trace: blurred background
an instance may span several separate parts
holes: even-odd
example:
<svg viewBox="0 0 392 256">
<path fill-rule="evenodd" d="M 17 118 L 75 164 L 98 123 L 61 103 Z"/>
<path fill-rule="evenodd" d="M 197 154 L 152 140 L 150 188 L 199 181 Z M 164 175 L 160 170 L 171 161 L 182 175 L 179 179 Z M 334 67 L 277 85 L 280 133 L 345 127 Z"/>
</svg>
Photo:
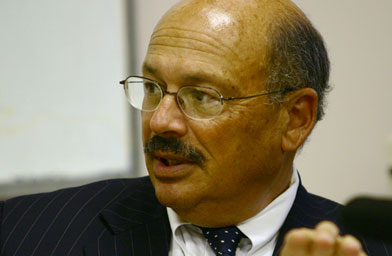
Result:
<svg viewBox="0 0 392 256">
<path fill-rule="evenodd" d="M 131 74 L 140 74 L 140 69 L 154 25 L 162 15 L 176 0 L 70 0 L 66 1 L 50 0 L 0 0 L 0 199 L 23 194 L 49 191 L 69 186 L 74 186 L 102 179 L 146 175 L 141 145 L 139 114 L 130 107 L 118 82 Z M 295 0 L 324 37 L 329 52 L 332 65 L 331 82 L 333 89 L 329 96 L 325 119 L 318 124 L 311 137 L 297 158 L 296 165 L 300 172 L 304 185 L 312 192 L 343 203 L 353 196 L 362 195 L 390 196 L 392 192 L 391 170 L 392 166 L 392 89 L 390 78 L 392 71 L 392 15 L 392 2 L 388 0 L 369 1 L 365 0 Z"/>
</svg>

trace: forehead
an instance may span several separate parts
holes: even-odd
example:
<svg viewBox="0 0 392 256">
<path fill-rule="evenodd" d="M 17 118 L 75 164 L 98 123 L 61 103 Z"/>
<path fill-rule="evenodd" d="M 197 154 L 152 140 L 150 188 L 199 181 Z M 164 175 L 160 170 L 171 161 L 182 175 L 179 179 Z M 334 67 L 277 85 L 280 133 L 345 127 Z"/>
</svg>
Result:
<svg viewBox="0 0 392 256">
<path fill-rule="evenodd" d="M 191 73 L 202 73 L 212 69 L 216 72 L 228 72 L 240 68 L 243 64 L 241 60 L 240 50 L 237 46 L 237 40 L 238 36 L 233 35 L 234 32 L 230 29 L 223 31 L 213 30 L 210 26 L 206 26 L 198 20 L 191 22 L 185 18 L 183 23 L 171 20 L 163 23 L 158 26 L 151 37 L 145 62 L 145 67 L 156 71 L 163 68 L 166 70 L 176 67 L 181 67 Z"/>
<path fill-rule="evenodd" d="M 266 4 L 262 5 L 266 0 L 191 0 L 182 2 L 167 13 L 157 25 L 151 38 L 145 64 L 149 66 L 156 66 L 158 56 L 162 62 L 164 57 L 170 57 L 171 64 L 188 65 L 189 72 L 197 66 L 209 69 L 213 68 L 216 74 L 223 73 L 242 80 L 247 80 L 264 70 L 267 57 L 266 46 L 268 22 L 271 18 L 271 12 Z M 194 65 L 190 67 L 191 61 Z"/>
<path fill-rule="evenodd" d="M 257 33 L 254 32 L 255 22 L 258 18 L 252 20 L 246 19 L 247 15 L 239 14 L 233 10 L 233 5 L 229 9 L 215 4 L 205 4 L 181 5 L 176 7 L 163 17 L 152 35 L 144 65 L 144 72 L 154 71 L 154 73 L 165 72 L 177 75 L 179 70 L 186 71 L 187 74 L 180 74 L 186 77 L 206 77 L 210 78 L 229 77 L 238 83 L 242 83 L 261 73 L 264 67 L 265 59 L 265 50 L 263 38 L 260 34 L 263 26 L 258 23 Z"/>
<path fill-rule="evenodd" d="M 143 72 L 144 76 L 154 79 L 161 83 L 161 84 L 172 88 L 169 90 L 176 90 L 180 87 L 186 85 L 195 85 L 211 87 L 215 88 L 225 95 L 231 95 L 239 90 L 238 82 L 232 69 L 226 67 L 219 62 L 214 65 L 212 61 L 201 60 L 201 56 L 192 57 L 190 53 L 189 58 L 182 58 L 166 53 L 163 55 L 152 53 L 160 49 L 156 49 L 147 54 L 143 67 Z"/>
<path fill-rule="evenodd" d="M 221 89 L 225 87 L 238 84 L 240 80 L 238 74 L 242 74 L 243 64 L 234 50 L 227 46 L 218 39 L 208 36 L 204 33 L 199 33 L 195 31 L 184 30 L 183 28 L 175 28 L 171 27 L 162 29 L 153 35 L 143 67 L 143 71 L 145 75 L 151 75 L 162 82 L 179 86 L 184 84 L 213 85 Z"/>
</svg>

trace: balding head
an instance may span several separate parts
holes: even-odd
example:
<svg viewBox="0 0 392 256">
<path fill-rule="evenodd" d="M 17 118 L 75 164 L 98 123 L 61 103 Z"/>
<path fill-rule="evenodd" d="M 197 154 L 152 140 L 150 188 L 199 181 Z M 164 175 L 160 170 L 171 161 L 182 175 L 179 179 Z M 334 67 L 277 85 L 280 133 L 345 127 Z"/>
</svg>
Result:
<svg viewBox="0 0 392 256">
<path fill-rule="evenodd" d="M 323 107 L 325 94 L 328 90 L 329 68 L 329 62 L 327 54 L 322 38 L 303 13 L 295 4 L 288 0 L 184 0 L 169 10 L 156 27 L 151 42 L 153 44 L 161 39 L 170 29 L 179 28 L 197 33 L 202 33 L 206 42 L 216 41 L 216 51 L 220 51 L 226 58 L 221 61 L 227 61 L 236 66 L 236 72 L 245 72 L 240 83 L 248 81 L 256 77 L 271 91 L 281 90 L 287 88 L 313 88 L 317 93 L 319 98 L 317 120 L 321 119 L 324 113 Z M 276 100 L 282 100 L 282 95 L 273 95 Z M 201 51 L 205 47 L 200 47 Z"/>
</svg>

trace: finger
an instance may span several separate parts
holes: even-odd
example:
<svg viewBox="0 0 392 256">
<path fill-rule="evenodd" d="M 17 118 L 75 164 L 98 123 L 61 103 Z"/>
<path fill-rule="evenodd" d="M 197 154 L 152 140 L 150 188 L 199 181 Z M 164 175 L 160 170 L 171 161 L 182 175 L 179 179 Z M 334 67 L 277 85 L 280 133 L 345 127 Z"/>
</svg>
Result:
<svg viewBox="0 0 392 256">
<path fill-rule="evenodd" d="M 283 247 L 280 256 L 304 256 L 309 255 L 310 250 L 312 245 L 314 233 L 315 232 L 309 229 L 301 228 L 302 229 L 297 229 L 289 231 L 286 235 L 285 238 Z"/>
<path fill-rule="evenodd" d="M 366 255 L 363 250 L 361 244 L 358 239 L 350 235 L 347 235 L 338 240 L 338 251 L 337 255 L 340 256 L 359 256 Z"/>
<path fill-rule="evenodd" d="M 313 240 L 311 251 L 310 255 L 325 256 L 332 256 L 336 250 L 337 247 L 336 242 L 337 236 L 338 238 L 339 231 L 338 227 L 333 223 L 328 221 L 323 221 L 318 224 L 315 228 L 315 234 Z"/>
<path fill-rule="evenodd" d="M 322 221 L 314 228 L 317 230 L 321 230 L 327 232 L 332 235 L 336 237 L 339 233 L 339 229 L 338 228 L 333 222 L 327 221 Z"/>
<path fill-rule="evenodd" d="M 310 255 L 323 256 L 333 256 L 337 248 L 336 240 L 337 236 L 337 234 L 324 230 L 320 229 L 322 230 L 316 230 L 315 233 L 313 241 Z"/>
</svg>

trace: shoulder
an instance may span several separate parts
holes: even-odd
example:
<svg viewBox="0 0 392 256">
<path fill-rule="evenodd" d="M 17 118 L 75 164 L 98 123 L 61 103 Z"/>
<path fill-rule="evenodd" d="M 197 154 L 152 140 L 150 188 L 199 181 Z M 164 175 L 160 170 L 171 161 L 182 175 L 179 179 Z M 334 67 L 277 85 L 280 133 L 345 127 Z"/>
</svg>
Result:
<svg viewBox="0 0 392 256">
<path fill-rule="evenodd" d="M 28 195 L 21 196 L 9 199 L 1 204 L 3 223 L 10 219 L 16 219 L 25 215 L 30 216 L 35 215 L 32 213 L 37 213 L 44 209 L 48 210 L 53 209 L 53 210 L 58 209 L 66 210 L 75 209 L 83 210 L 90 209 L 94 212 L 103 206 L 103 205 L 110 204 L 110 202 L 130 194 L 131 193 L 137 194 L 144 193 L 153 194 L 153 188 L 148 177 L 143 177 L 141 178 L 104 180 L 76 187 L 62 189 L 51 192 Z"/>
<path fill-rule="evenodd" d="M 95 198 L 99 198 L 101 202 L 103 198 L 107 197 L 112 198 L 125 190 L 138 191 L 143 191 L 150 192 L 154 190 L 148 177 L 141 177 L 143 178 L 125 179 L 120 179 L 104 180 L 80 186 L 62 189 L 50 192 L 35 194 L 21 196 L 9 199 L 1 203 L 0 205 L 3 209 L 3 218 L 7 213 L 14 212 L 18 212 L 18 209 L 34 208 L 34 204 L 43 205 L 41 204 L 52 205 L 50 204 L 56 205 L 56 201 L 61 202 L 61 205 L 85 202 L 83 203 L 93 202 Z"/>
<path fill-rule="evenodd" d="M 43 202 L 47 202 L 47 203 L 59 200 L 68 202 L 77 201 L 93 201 L 95 197 L 99 197 L 101 200 L 104 195 L 112 196 L 125 189 L 130 189 L 135 191 L 142 190 L 149 190 L 153 189 L 148 177 L 141 177 L 143 178 L 125 179 L 121 179 L 103 180 L 80 186 L 61 189 L 55 191 L 36 194 L 26 195 L 20 196 L 6 200 L 0 206 L 3 207 L 3 214 L 12 211 L 16 211 L 18 207 L 25 208 L 30 206 L 35 203 Z"/>
<path fill-rule="evenodd" d="M 154 191 L 148 177 L 142 177 L 144 178 L 105 180 L 77 187 L 63 189 L 51 192 L 22 196 L 10 199 L 0 204 L 2 218 L 0 236 L 0 254 L 5 255 L 11 251 L 13 256 L 15 251 L 23 252 L 29 248 L 33 247 L 35 253 L 48 250 L 57 252 L 69 248 L 76 248 L 80 241 L 91 241 L 97 238 L 101 234 L 102 230 L 106 230 L 105 224 L 101 219 L 101 215 L 104 210 L 113 205 L 130 196 L 143 200 L 150 198 L 154 198 Z"/>
<path fill-rule="evenodd" d="M 301 185 L 300 185 L 297 192 L 296 198 L 288 216 L 286 222 L 288 222 L 296 227 L 307 227 L 312 228 L 318 223 L 323 220 L 328 220 L 336 223 L 341 227 L 342 219 L 341 215 L 343 206 L 338 203 L 323 197 L 307 192 L 305 188 Z"/>
<path fill-rule="evenodd" d="M 28 195 L 21 196 L 9 199 L 1 204 L 2 225 L 1 226 L 2 231 L 9 229 L 16 225 L 21 226 L 51 218 L 62 219 L 71 219 L 75 216 L 89 216 L 94 215 L 109 205 L 131 194 L 140 196 L 140 194 L 153 194 L 153 189 L 148 177 L 129 179 L 117 179 L 100 181 L 76 187 L 62 189 L 51 192 Z"/>
</svg>

